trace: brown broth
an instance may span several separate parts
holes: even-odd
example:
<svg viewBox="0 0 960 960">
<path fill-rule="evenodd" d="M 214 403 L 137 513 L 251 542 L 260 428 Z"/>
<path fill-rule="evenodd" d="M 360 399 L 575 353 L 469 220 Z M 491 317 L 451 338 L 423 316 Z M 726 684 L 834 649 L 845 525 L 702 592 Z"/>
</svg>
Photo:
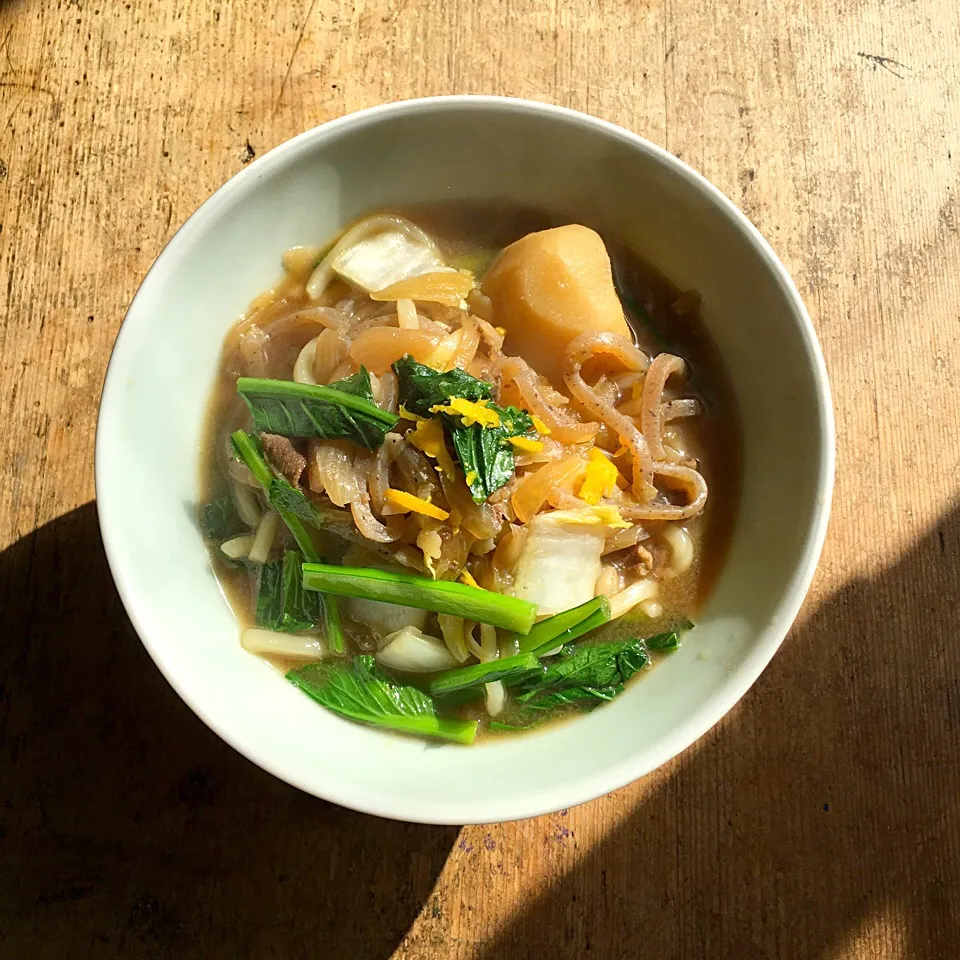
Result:
<svg viewBox="0 0 960 960">
<path fill-rule="evenodd" d="M 695 545 L 695 563 L 687 573 L 659 583 L 663 615 L 653 619 L 631 613 L 594 632 L 588 643 L 607 642 L 662 632 L 697 614 L 721 570 L 738 511 L 741 475 L 741 444 L 739 420 L 732 386 L 717 349 L 700 317 L 699 296 L 679 289 L 633 251 L 613 238 L 604 237 L 624 304 L 639 346 L 650 354 L 666 351 L 679 355 L 689 364 L 690 376 L 682 393 L 696 396 L 703 404 L 704 414 L 682 424 L 683 447 L 698 460 L 710 493 L 703 513 L 685 525 Z M 483 205 L 450 203 L 394 211 L 413 220 L 434 237 L 449 262 L 473 269 L 479 276 L 500 249 L 523 235 L 566 222 L 540 211 L 503 204 Z M 248 413 L 234 391 L 238 367 L 235 326 L 225 340 L 223 357 L 206 414 L 200 457 L 200 487 L 201 503 L 222 495 L 230 488 L 225 466 L 230 431 L 250 426 Z M 231 568 L 214 549 L 211 560 L 220 588 L 242 627 L 253 624 L 256 588 L 246 570 Z M 285 314 L 308 305 L 303 286 L 306 276 L 287 273 L 270 292 L 251 304 L 251 312 L 262 309 Z M 310 335 L 292 330 L 288 344 L 272 356 L 267 376 L 289 378 L 294 359 Z M 487 720 L 482 698 L 476 703 L 460 706 L 448 715 Z M 649 524 L 651 550 L 658 549 L 658 524 Z M 272 657 L 275 666 L 284 671 L 297 664 Z M 517 712 L 509 702 L 501 720 L 508 723 Z M 579 712 L 574 707 L 562 715 L 551 714 L 550 723 Z M 363 627 L 346 620 L 346 627 L 357 636 Z M 432 614 L 425 630 L 439 634 Z M 332 303 L 346 292 L 342 286 L 329 297 Z"/>
</svg>

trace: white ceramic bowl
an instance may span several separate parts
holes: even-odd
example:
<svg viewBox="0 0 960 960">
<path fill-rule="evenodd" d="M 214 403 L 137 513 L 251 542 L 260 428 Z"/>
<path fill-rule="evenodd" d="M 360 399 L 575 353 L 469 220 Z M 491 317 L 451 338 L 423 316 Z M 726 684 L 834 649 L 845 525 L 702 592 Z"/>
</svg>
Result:
<svg viewBox="0 0 960 960">
<path fill-rule="evenodd" d="M 437 823 L 494 822 L 559 810 L 613 790 L 661 765 L 700 737 L 745 694 L 779 646 L 798 611 L 815 568 L 827 524 L 834 460 L 832 411 L 826 372 L 812 325 L 789 275 L 760 234 L 725 196 L 686 165 L 641 137 L 589 116 L 537 103 L 489 97 L 449 97 L 402 102 L 359 112 L 308 131 L 259 158 L 215 193 L 183 226 L 155 262 L 128 311 L 115 346 L 102 396 L 96 447 L 97 508 L 109 563 L 128 614 L 150 654 L 182 698 L 222 738 L 271 773 L 315 795 L 363 811 L 399 819 Z M 224 334 L 254 296 L 278 279 L 280 252 L 293 245 L 318 243 L 365 210 L 450 199 L 517 201 L 588 221 L 627 243 L 680 286 L 695 288 L 704 295 L 704 316 L 732 375 L 743 421 L 744 473 L 741 507 L 727 562 L 694 632 L 680 650 L 607 707 L 542 733 L 464 748 L 407 739 L 346 722 L 317 706 L 261 660 L 241 650 L 237 625 L 218 589 L 192 518 L 201 422 Z"/>
</svg>

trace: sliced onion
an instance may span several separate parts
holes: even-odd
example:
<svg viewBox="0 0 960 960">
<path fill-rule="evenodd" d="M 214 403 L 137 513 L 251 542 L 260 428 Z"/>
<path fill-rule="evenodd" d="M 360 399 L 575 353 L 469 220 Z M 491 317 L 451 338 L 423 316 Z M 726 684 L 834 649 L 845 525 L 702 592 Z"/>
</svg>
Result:
<svg viewBox="0 0 960 960">
<path fill-rule="evenodd" d="M 402 329 L 406 329 L 415 330 L 419 329 L 419 323 L 416 308 L 412 300 L 408 298 L 401 298 L 396 301 L 397 308 L 398 326 Z"/>
<path fill-rule="evenodd" d="M 498 680 L 485 684 L 485 704 L 487 713 L 491 717 L 497 717 L 502 711 L 506 701 L 506 692 L 502 681 Z"/>
<path fill-rule="evenodd" d="M 231 484 L 231 492 L 238 515 L 243 523 L 252 528 L 258 524 L 262 514 L 260 500 L 251 488 L 243 483 L 236 481 Z"/>
<path fill-rule="evenodd" d="M 373 515 L 369 505 L 369 496 L 364 500 L 354 500 L 350 505 L 350 509 L 355 525 L 360 533 L 369 540 L 381 543 L 390 543 L 398 538 L 384 524 L 376 519 Z"/>
<path fill-rule="evenodd" d="M 310 455 L 308 459 L 308 477 L 310 488 L 317 493 L 325 492 L 332 502 L 339 507 L 343 507 L 360 497 L 362 485 L 362 479 L 355 468 L 353 452 L 356 448 L 343 441 L 317 440 L 310 443 L 309 447 Z"/>
<path fill-rule="evenodd" d="M 369 627 L 378 638 L 393 634 L 407 627 L 422 629 L 427 617 L 426 611 L 420 609 L 393 603 L 355 598 L 344 600 L 345 611 L 351 618 Z"/>
<path fill-rule="evenodd" d="M 244 629 L 241 635 L 241 643 L 244 648 L 252 653 L 304 660 L 318 660 L 326 657 L 326 649 L 322 638 L 312 634 L 295 634 L 283 633 L 255 627 Z"/>
<path fill-rule="evenodd" d="M 298 356 L 293 369 L 293 378 L 296 383 L 315 385 L 316 381 L 313 371 L 318 338 L 313 338 L 303 347 Z"/>
<path fill-rule="evenodd" d="M 249 534 L 232 538 L 220 544 L 220 549 L 223 554 L 229 558 L 235 560 L 246 558 L 248 556 L 254 541 L 254 536 Z"/>
<path fill-rule="evenodd" d="M 466 646 L 464 635 L 464 620 L 460 617 L 444 614 L 438 614 L 438 621 L 447 647 L 456 660 L 461 663 L 467 660 L 469 656 Z"/>
<path fill-rule="evenodd" d="M 315 302 L 323 295 L 336 272 L 368 292 L 379 290 L 408 277 L 443 267 L 439 254 L 430 237 L 410 221 L 397 216 L 377 215 L 362 220 L 346 231 L 333 246 L 314 271 L 306 285 L 307 295 Z"/>
<path fill-rule="evenodd" d="M 496 628 L 489 624 L 483 623 L 480 626 L 480 644 L 481 654 L 479 658 L 482 662 L 486 662 L 494 660 L 499 656 Z"/>
<path fill-rule="evenodd" d="M 448 669 L 457 665 L 458 661 L 443 642 L 434 637 L 424 634 L 415 627 L 407 626 L 387 637 L 385 644 L 376 655 L 377 660 L 385 666 L 398 671 L 424 673 Z"/>
</svg>

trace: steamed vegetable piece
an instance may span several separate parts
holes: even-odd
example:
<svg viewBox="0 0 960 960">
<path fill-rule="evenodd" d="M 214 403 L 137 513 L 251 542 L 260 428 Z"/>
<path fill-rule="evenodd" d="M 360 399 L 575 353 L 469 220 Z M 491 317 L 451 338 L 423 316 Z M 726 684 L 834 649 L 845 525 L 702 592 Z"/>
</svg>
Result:
<svg viewBox="0 0 960 960">
<path fill-rule="evenodd" d="M 447 404 L 454 396 L 474 402 L 492 398 L 492 385 L 458 369 L 442 373 L 415 361 L 410 355 L 393 362 L 392 368 L 397 377 L 399 402 L 407 411 L 422 417 L 430 417 L 430 407 Z"/>
<path fill-rule="evenodd" d="M 527 635 L 519 639 L 519 648 L 521 653 L 532 652 L 540 656 L 579 637 L 609 620 L 609 605 L 605 597 L 601 596 L 589 600 L 569 610 L 555 614 L 535 624 Z"/>
<path fill-rule="evenodd" d="M 397 632 L 408 626 L 422 629 L 428 613 L 423 609 L 397 604 L 357 598 L 349 598 L 344 605 L 344 612 L 353 619 L 371 628 L 375 636 L 378 640 Z"/>
<path fill-rule="evenodd" d="M 561 360 L 565 346 L 580 333 L 606 331 L 629 337 L 630 332 L 613 284 L 610 260 L 602 239 L 596 232 L 582 225 L 571 224 L 528 235 L 505 248 L 483 278 L 481 290 L 492 302 L 494 313 L 506 327 L 508 352 L 517 353 L 557 387 L 563 387 Z"/>
<path fill-rule="evenodd" d="M 301 569 L 303 558 L 297 551 L 287 550 L 280 561 L 264 564 L 261 570 L 260 583 L 256 606 L 256 625 L 274 631 L 296 633 L 316 628 L 322 614 L 319 594 L 303 590 Z"/>
<path fill-rule="evenodd" d="M 509 442 L 509 437 L 519 437 L 533 430 L 532 420 L 529 414 L 514 407 L 501 408 L 491 403 L 485 408 L 497 415 L 498 426 L 486 426 L 480 423 L 463 425 L 463 418 L 444 414 L 454 450 L 462 468 L 473 499 L 476 503 L 483 503 L 492 494 L 511 480 L 515 470 L 515 460 L 512 446 Z"/>
<path fill-rule="evenodd" d="M 643 641 L 634 639 L 615 643 L 565 648 L 559 657 L 550 660 L 541 675 L 522 680 L 517 701 L 531 709 L 550 709 L 566 705 L 593 706 L 600 702 L 612 699 L 622 691 L 626 682 L 649 661 Z"/>
<path fill-rule="evenodd" d="M 262 487 L 270 504 L 275 508 L 290 530 L 304 556 L 310 560 L 319 560 L 319 555 L 306 528 L 305 523 L 318 528 L 322 527 L 324 522 L 321 514 L 301 490 L 294 487 L 285 479 L 274 474 L 264 459 L 258 438 L 252 437 L 241 429 L 231 434 L 231 442 L 235 453 L 245 464 Z"/>
<path fill-rule="evenodd" d="M 536 515 L 529 525 L 529 532 L 517 564 L 514 583 L 514 595 L 535 603 L 540 614 L 565 611 L 594 598 L 596 584 L 601 572 L 601 557 L 607 529 L 601 524 L 584 522 L 568 511 Z"/>
<path fill-rule="evenodd" d="M 291 437 L 313 437 L 350 440 L 369 450 L 375 450 L 382 444 L 385 434 L 398 423 L 399 418 L 377 406 L 374 401 L 368 372 L 363 367 L 359 373 L 345 380 L 326 386 L 289 381 L 242 377 L 237 380 L 237 390 L 250 409 L 256 430 Z"/>
<path fill-rule="evenodd" d="M 437 717 L 434 701 L 419 689 L 393 682 L 376 668 L 373 657 L 362 655 L 349 664 L 312 664 L 289 671 L 286 676 L 294 684 L 319 703 L 334 712 L 349 719 L 406 733 L 443 739 L 464 744 L 473 743 L 479 722 Z"/>
<path fill-rule="evenodd" d="M 318 562 L 320 557 L 306 524 L 319 528 L 325 524 L 319 511 L 301 490 L 292 486 L 285 478 L 276 476 L 264 459 L 258 438 L 252 437 L 242 430 L 237 430 L 230 436 L 234 451 L 246 465 L 263 488 L 268 500 L 290 530 L 304 558 Z M 337 598 L 326 595 L 322 600 L 324 612 L 323 620 L 328 646 L 331 652 L 342 654 L 345 644 Z"/>
<path fill-rule="evenodd" d="M 679 624 L 673 630 L 664 633 L 658 634 L 645 640 L 645 644 L 648 650 L 659 652 L 672 652 L 678 649 L 680 645 L 680 637 L 684 632 L 693 629 L 694 625 L 690 620 L 685 620 Z"/>
<path fill-rule="evenodd" d="M 520 677 L 538 675 L 543 672 L 538 659 L 533 653 L 524 653 L 487 662 L 456 668 L 439 675 L 431 681 L 430 690 L 434 696 L 442 696 L 463 689 L 482 685 L 500 680 L 515 680 Z"/>
<path fill-rule="evenodd" d="M 199 524 L 204 537 L 211 540 L 225 540 L 243 531 L 245 527 L 239 516 L 233 498 L 229 496 L 225 496 L 216 499 L 200 508 L 198 515 Z"/>
<path fill-rule="evenodd" d="M 445 265 L 429 237 L 413 224 L 398 217 L 384 218 L 369 218 L 347 231 L 325 260 L 331 269 L 354 286 L 368 293 L 374 293 L 406 279 L 428 273 L 453 272 L 451 268 Z M 308 294 L 315 299 L 319 296 L 313 277 L 307 287 Z"/>
<path fill-rule="evenodd" d="M 346 644 L 342 626 L 340 607 L 338 598 L 329 594 L 325 595 L 321 594 L 323 609 L 324 632 L 328 648 L 331 653 L 339 655 L 344 653 Z"/>
<path fill-rule="evenodd" d="M 399 401 L 405 411 L 424 418 L 439 412 L 442 416 L 445 431 L 462 469 L 473 500 L 480 504 L 514 477 L 515 465 L 513 447 L 509 441 L 510 437 L 536 436 L 530 414 L 513 407 L 500 407 L 490 401 L 493 386 L 457 369 L 442 374 L 406 356 L 392 365 L 398 379 Z"/>
<path fill-rule="evenodd" d="M 531 629 L 536 613 L 536 606 L 524 600 L 456 582 L 431 579 L 410 574 L 391 572 L 368 568 L 346 567 L 306 562 L 303 566 L 303 584 L 305 589 L 364 599 L 392 602 L 440 613 L 446 613 L 525 634 Z"/>
<path fill-rule="evenodd" d="M 422 673 L 435 672 L 456 666 L 457 662 L 442 641 L 423 633 L 415 627 L 407 626 L 387 637 L 386 643 L 376 655 L 377 662 L 395 671 Z"/>
</svg>

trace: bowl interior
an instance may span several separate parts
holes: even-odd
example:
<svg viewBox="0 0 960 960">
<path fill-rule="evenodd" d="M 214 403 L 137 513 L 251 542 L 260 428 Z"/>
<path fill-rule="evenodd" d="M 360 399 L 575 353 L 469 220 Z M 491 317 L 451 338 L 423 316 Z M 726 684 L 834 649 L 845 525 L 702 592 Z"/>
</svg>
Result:
<svg viewBox="0 0 960 960">
<path fill-rule="evenodd" d="M 351 807 L 397 818 L 435 822 L 489 822 L 559 809 L 601 794 L 654 768 L 694 741 L 737 701 L 775 651 L 802 600 L 822 543 L 832 476 L 832 425 L 823 362 L 801 303 L 778 260 L 730 203 L 674 158 L 615 127 L 558 109 L 490 98 L 450 98 L 377 108 L 313 130 L 260 159 L 218 191 L 176 235 L 148 275 L 123 324 L 105 385 L 97 441 L 97 501 L 110 564 L 128 611 L 152 656 L 189 705 L 218 733 L 258 764 L 305 790 Z M 225 331 L 254 296 L 277 280 L 284 248 L 323 241 L 346 221 L 372 209 L 454 199 L 500 200 L 547 208 L 623 240 L 681 287 L 693 287 L 704 295 L 704 317 L 733 378 L 743 424 L 744 472 L 740 512 L 726 564 L 687 644 L 613 703 L 584 718 L 536 734 L 465 748 L 424 744 L 350 724 L 315 706 L 265 663 L 241 650 L 236 623 L 218 589 L 193 521 L 200 427 Z"/>
</svg>

